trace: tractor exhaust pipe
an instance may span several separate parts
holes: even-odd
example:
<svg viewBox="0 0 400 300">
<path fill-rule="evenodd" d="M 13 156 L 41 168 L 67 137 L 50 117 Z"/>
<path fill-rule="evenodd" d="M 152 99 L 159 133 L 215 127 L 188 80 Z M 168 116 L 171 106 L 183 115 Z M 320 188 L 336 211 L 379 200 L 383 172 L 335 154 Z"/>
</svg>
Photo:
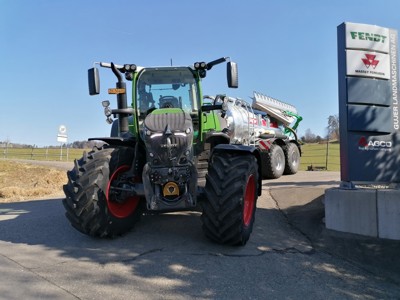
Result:
<svg viewBox="0 0 400 300">
<path fill-rule="evenodd" d="M 116 88 L 119 89 L 123 89 L 126 91 L 123 93 L 118 93 L 117 96 L 117 106 L 118 110 L 127 108 L 126 84 L 123 80 L 121 74 L 117 68 L 112 62 L 111 64 L 111 68 L 114 74 L 117 78 L 118 80 L 116 83 Z M 129 122 L 128 120 L 129 114 L 125 113 L 120 113 L 118 114 L 119 136 L 123 137 L 122 136 L 129 132 Z"/>
</svg>

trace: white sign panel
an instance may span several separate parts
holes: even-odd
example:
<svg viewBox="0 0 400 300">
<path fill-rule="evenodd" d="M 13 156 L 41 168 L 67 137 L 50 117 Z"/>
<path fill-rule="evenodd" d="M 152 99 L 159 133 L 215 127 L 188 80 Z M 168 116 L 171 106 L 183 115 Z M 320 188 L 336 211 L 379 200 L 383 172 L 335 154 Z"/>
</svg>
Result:
<svg viewBox="0 0 400 300">
<path fill-rule="evenodd" d="M 387 53 L 389 53 L 389 29 L 373 25 L 361 24 L 350 23 L 346 23 L 346 48 L 349 49 L 372 50 Z"/>
<path fill-rule="evenodd" d="M 57 141 L 61 143 L 67 143 L 67 138 L 68 140 L 67 133 L 67 129 L 65 125 L 61 125 L 60 124 L 58 133 L 57 137 Z"/>
<path fill-rule="evenodd" d="M 390 79 L 390 58 L 389 54 L 380 53 L 372 51 L 366 51 L 346 50 L 346 60 L 347 64 L 346 69 L 346 75 L 354 76 L 369 77 L 385 79 Z"/>
<path fill-rule="evenodd" d="M 65 135 L 60 135 L 60 133 L 57 137 L 57 141 L 61 143 L 67 143 L 67 136 Z"/>
</svg>

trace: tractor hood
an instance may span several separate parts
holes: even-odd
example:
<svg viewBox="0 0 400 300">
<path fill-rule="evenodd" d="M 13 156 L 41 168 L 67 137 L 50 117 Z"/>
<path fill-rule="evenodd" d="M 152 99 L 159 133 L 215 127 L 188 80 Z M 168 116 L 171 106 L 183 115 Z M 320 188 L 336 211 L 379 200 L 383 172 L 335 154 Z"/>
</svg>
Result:
<svg viewBox="0 0 400 300">
<path fill-rule="evenodd" d="M 193 157 L 192 151 L 193 135 L 193 128 L 191 116 L 181 109 L 171 108 L 165 109 L 158 109 L 149 114 L 144 121 L 144 126 L 143 139 L 146 145 L 147 151 L 147 160 L 151 166 L 158 167 L 170 167 L 184 165 L 191 161 Z"/>
</svg>

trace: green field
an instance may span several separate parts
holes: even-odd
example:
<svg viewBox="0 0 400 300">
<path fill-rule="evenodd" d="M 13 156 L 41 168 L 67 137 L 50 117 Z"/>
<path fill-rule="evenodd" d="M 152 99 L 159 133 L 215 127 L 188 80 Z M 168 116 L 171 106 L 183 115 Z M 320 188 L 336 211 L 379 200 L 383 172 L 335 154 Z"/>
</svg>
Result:
<svg viewBox="0 0 400 300">
<path fill-rule="evenodd" d="M 302 155 L 301 159 L 300 170 L 307 170 L 308 166 L 319 167 L 326 167 L 328 171 L 340 171 L 340 145 L 337 143 L 329 143 L 327 148 L 326 142 L 325 144 L 306 144 L 302 145 Z"/>
</svg>

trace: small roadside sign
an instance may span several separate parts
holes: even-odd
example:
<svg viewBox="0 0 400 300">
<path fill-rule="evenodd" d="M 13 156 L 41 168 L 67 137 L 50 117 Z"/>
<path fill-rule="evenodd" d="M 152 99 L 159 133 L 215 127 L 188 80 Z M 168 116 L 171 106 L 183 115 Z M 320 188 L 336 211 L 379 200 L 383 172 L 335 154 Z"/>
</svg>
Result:
<svg viewBox="0 0 400 300">
<path fill-rule="evenodd" d="M 64 125 L 60 125 L 59 128 L 57 137 L 57 141 L 61 143 L 67 143 L 68 139 L 66 126 Z"/>
</svg>

